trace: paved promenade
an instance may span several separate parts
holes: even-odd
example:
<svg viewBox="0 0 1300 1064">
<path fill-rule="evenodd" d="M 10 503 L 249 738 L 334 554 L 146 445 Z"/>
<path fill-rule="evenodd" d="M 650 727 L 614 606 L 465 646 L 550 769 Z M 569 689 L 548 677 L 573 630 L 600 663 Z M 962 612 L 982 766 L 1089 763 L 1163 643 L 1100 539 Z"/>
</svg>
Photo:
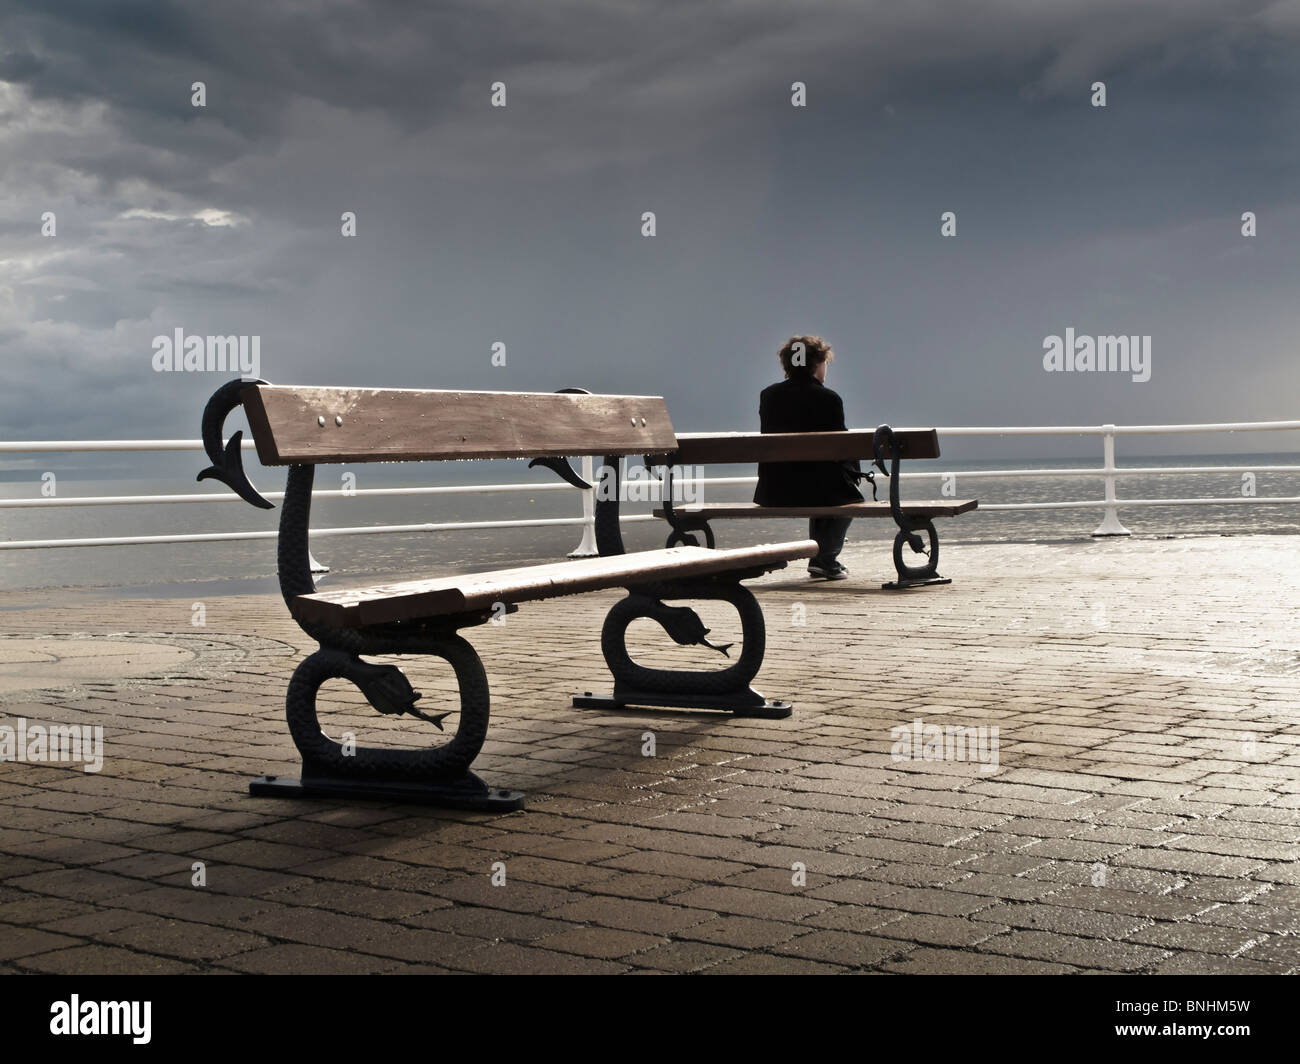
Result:
<svg viewBox="0 0 1300 1064">
<path fill-rule="evenodd" d="M 768 620 L 769 650 L 758 688 L 797 703 L 792 719 L 767 722 L 663 711 L 608 714 L 570 708 L 570 692 L 608 689 L 597 634 L 615 592 L 525 606 L 502 626 L 471 630 L 493 686 L 493 726 L 476 770 L 492 785 L 527 791 L 528 809 L 505 815 L 248 798 L 249 777 L 298 771 L 281 710 L 286 677 L 311 646 L 274 595 L 207 599 L 197 627 L 193 600 L 143 601 L 75 593 L 0 595 L 0 723 L 103 725 L 103 770 L 65 764 L 0 763 L 0 971 L 75 973 L 271 972 L 1144 973 L 1289 973 L 1300 968 L 1300 538 L 1205 538 L 945 547 L 942 569 L 955 584 L 901 594 L 877 590 L 892 570 L 880 543 L 853 552 L 853 579 L 827 586 L 788 569 L 755 584 Z M 322 722 L 367 744 L 429 734 L 428 724 L 381 719 L 340 685 Z M 981 729 L 983 760 L 935 759 L 953 725 Z M 420 662 L 409 669 L 427 712 L 448 688 L 444 674 Z M 702 611 L 725 637 L 727 614 Z"/>
</svg>

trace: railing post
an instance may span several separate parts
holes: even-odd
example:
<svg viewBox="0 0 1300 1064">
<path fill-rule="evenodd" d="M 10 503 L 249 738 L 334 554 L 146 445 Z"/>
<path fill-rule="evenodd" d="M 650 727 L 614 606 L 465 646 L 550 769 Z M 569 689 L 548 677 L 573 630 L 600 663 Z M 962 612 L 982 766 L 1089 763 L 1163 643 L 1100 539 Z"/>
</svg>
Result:
<svg viewBox="0 0 1300 1064">
<path fill-rule="evenodd" d="M 1115 489 L 1115 467 L 1114 435 L 1116 426 L 1112 424 L 1103 425 L 1103 466 L 1105 490 L 1104 502 L 1107 504 L 1101 524 L 1092 533 L 1093 537 L 1126 536 L 1131 534 L 1129 530 L 1123 526 L 1118 517 Z"/>
<path fill-rule="evenodd" d="M 582 492 L 583 517 L 584 521 L 581 543 L 567 556 L 571 558 L 593 557 L 598 554 L 595 538 L 594 479 L 593 456 L 586 455 L 581 458 L 581 478 L 593 487 Z"/>
</svg>

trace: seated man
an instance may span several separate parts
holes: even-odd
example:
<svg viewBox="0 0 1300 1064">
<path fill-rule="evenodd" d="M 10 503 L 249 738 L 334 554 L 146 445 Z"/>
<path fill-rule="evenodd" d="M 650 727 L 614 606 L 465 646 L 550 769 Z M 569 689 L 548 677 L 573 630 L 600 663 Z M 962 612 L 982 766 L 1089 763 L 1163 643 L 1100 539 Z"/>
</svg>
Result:
<svg viewBox="0 0 1300 1064">
<path fill-rule="evenodd" d="M 760 401 L 760 431 L 768 433 L 846 430 L 843 403 L 838 394 L 823 385 L 833 353 L 828 343 L 816 336 L 794 336 L 783 345 L 778 356 L 787 378 L 762 390 Z M 862 474 L 857 462 L 759 462 L 754 503 L 771 507 L 833 505 L 864 501 L 856 485 Z M 821 552 L 809 562 L 809 575 L 835 581 L 846 578 L 848 570 L 837 561 L 852 519 L 821 516 L 810 520 L 808 536 L 818 542 Z"/>
</svg>

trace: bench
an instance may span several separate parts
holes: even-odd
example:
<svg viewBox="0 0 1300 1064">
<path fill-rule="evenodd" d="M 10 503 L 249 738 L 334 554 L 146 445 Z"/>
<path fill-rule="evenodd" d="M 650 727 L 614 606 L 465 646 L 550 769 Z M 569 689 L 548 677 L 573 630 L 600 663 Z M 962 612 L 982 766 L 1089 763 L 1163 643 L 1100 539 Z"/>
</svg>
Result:
<svg viewBox="0 0 1300 1064">
<path fill-rule="evenodd" d="M 609 536 L 612 515 L 604 513 L 600 558 L 318 592 L 313 580 L 307 539 L 316 464 L 511 458 L 529 458 L 579 487 L 587 487 L 567 462 L 571 455 L 627 456 L 675 450 L 676 439 L 662 398 L 641 396 L 288 387 L 237 379 L 217 389 L 203 410 L 202 441 L 211 464 L 197 478 L 218 480 L 254 506 L 272 508 L 249 480 L 242 465 L 242 429 L 223 442 L 225 418 L 242 405 L 262 465 L 289 466 L 276 543 L 279 586 L 292 617 L 320 648 L 298 665 L 287 688 L 286 711 L 289 730 L 302 759 L 301 779 L 265 776 L 249 784 L 251 795 L 377 798 L 477 809 L 519 809 L 521 793 L 490 788 L 469 769 L 485 741 L 490 709 L 487 677 L 480 658 L 460 632 L 517 610 L 520 603 L 615 588 L 628 591 L 605 616 L 600 645 L 614 681 L 612 696 L 582 693 L 572 703 L 580 707 L 662 706 L 726 711 L 741 717 L 789 717 L 790 703 L 768 700 L 749 686 L 764 659 L 765 633 L 762 611 L 743 581 L 817 553 L 811 540 L 717 551 L 693 545 L 627 554 Z M 410 715 L 441 730 L 454 709 L 429 714 L 415 707 L 421 696 L 397 666 L 364 661 L 367 655 L 429 655 L 445 659 L 453 668 L 459 694 L 456 733 L 442 745 L 412 749 L 345 747 L 324 734 L 317 718 L 317 691 L 330 678 L 353 682 L 379 714 Z M 640 617 L 654 620 L 680 646 L 704 645 L 729 656 L 727 647 L 708 643 L 709 631 L 692 608 L 665 604 L 678 599 L 725 600 L 740 614 L 742 651 L 728 667 L 715 670 L 650 669 L 633 661 L 626 648 L 626 628 Z"/>
<path fill-rule="evenodd" d="M 751 503 L 727 503 L 674 506 L 670 482 L 664 483 L 663 504 L 653 515 L 668 520 L 672 528 L 667 544 L 699 544 L 693 532 L 703 532 L 708 548 L 716 546 L 711 521 L 734 519 L 836 517 L 867 518 L 893 517 L 899 529 L 892 546 L 897 579 L 882 586 L 887 589 L 900 589 L 952 582 L 938 575 L 939 541 L 933 518 L 955 516 L 978 508 L 977 499 L 947 499 L 901 502 L 899 498 L 899 468 L 902 459 L 932 459 L 940 456 L 937 430 L 894 429 L 884 424 L 874 431 L 864 430 L 799 433 L 773 433 L 677 434 L 675 451 L 650 457 L 651 462 L 667 466 L 670 481 L 672 466 L 772 462 L 871 460 L 890 481 L 890 500 L 827 506 L 769 507 Z M 904 555 L 903 546 L 925 557 L 924 564 L 912 565 Z M 873 497 L 876 483 L 871 479 Z"/>
</svg>

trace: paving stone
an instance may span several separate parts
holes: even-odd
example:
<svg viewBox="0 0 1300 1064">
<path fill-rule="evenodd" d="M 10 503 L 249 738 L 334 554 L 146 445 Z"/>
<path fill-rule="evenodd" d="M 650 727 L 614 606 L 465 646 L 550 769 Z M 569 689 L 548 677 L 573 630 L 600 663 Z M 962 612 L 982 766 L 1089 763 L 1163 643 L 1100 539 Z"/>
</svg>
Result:
<svg viewBox="0 0 1300 1064">
<path fill-rule="evenodd" d="M 867 935 L 825 930 L 812 932 L 776 946 L 776 952 L 806 959 L 849 967 L 872 966 L 913 949 L 909 943 Z"/>
<path fill-rule="evenodd" d="M 1197 923 L 1218 925 L 1279 934 L 1300 934 L 1300 910 L 1253 904 L 1229 904 L 1215 907 L 1194 918 Z"/>
<path fill-rule="evenodd" d="M 881 966 L 884 971 L 902 974 L 927 975 L 961 974 L 966 975 L 1038 975 L 1065 974 L 1079 970 L 1066 965 L 1009 957 L 982 955 L 960 950 L 918 949 Z"/>
<path fill-rule="evenodd" d="M 202 970 L 195 965 L 161 956 L 101 945 L 89 945 L 67 949 L 57 950 L 21 959 L 24 967 L 41 973 L 75 975 L 90 972 L 101 975 L 158 975 L 179 974 Z"/>
<path fill-rule="evenodd" d="M 393 925 L 385 921 L 369 919 L 309 907 L 285 906 L 272 911 L 255 912 L 241 919 L 239 927 L 272 937 L 334 948 L 355 948 L 362 951 L 369 942 L 390 937 L 394 930 Z"/>
<path fill-rule="evenodd" d="M 172 920 L 152 919 L 147 921 L 128 924 L 101 937 L 114 944 L 125 946 L 137 952 L 145 952 L 197 962 L 218 960 L 239 953 L 266 946 L 268 941 L 259 935 L 201 924 Z"/>
<path fill-rule="evenodd" d="M 1183 951 L 1192 951 L 1228 955 L 1235 955 L 1260 942 L 1266 937 L 1257 932 L 1250 932 L 1228 927 L 1217 927 L 1211 930 L 1198 923 L 1185 922 L 1181 923 L 1160 923 L 1139 929 L 1128 936 L 1127 941 Z"/>
<path fill-rule="evenodd" d="M 697 908 L 687 908 L 682 906 L 614 898 L 593 897 L 556 908 L 547 914 L 555 919 L 581 923 L 590 923 L 608 927 L 654 934 L 674 934 L 714 918 L 717 914 Z"/>
<path fill-rule="evenodd" d="M 505 940 L 527 943 L 551 934 L 573 929 L 573 924 L 558 920 L 498 909 L 468 905 L 457 905 L 407 918 L 406 923 L 411 926 L 439 930 L 490 941 Z"/>
<path fill-rule="evenodd" d="M 1294 974 L 1300 967 L 1300 936 L 1270 936 L 1269 938 L 1250 947 L 1241 953 L 1240 959 L 1280 965 L 1287 969 L 1288 974 Z"/>
<path fill-rule="evenodd" d="M 93 775 L 45 765 L 7 764 L 0 785 L 0 970 L 66 972 L 582 972 L 825 973 L 1300 972 L 1300 677 L 1293 620 L 1300 536 L 1237 536 L 1226 553 L 1218 536 L 1098 543 L 960 543 L 949 552 L 955 583 L 906 604 L 907 651 L 867 688 L 845 662 L 874 660 L 903 599 L 859 593 L 861 576 L 830 588 L 776 573 L 754 582 L 770 622 L 762 689 L 797 700 L 796 714 L 781 721 L 572 710 L 564 696 L 606 673 L 592 634 L 619 591 L 529 605 L 504 629 L 474 630 L 494 681 L 493 723 L 478 769 L 496 785 L 526 789 L 528 809 L 506 816 L 373 803 L 249 799 L 247 777 L 294 769 L 282 715 L 284 682 L 310 644 L 275 595 L 209 596 L 213 663 L 119 676 L 107 640 L 176 649 L 196 639 L 177 600 L 130 599 L 115 611 L 77 591 L 7 592 L 7 640 L 51 641 L 61 654 L 100 639 L 101 678 L 19 697 L 0 691 L 0 713 L 61 722 L 101 722 L 117 736 L 111 771 Z M 915 720 L 1000 727 L 999 771 L 993 776 L 968 763 L 893 761 L 890 727 Z M 847 561 L 872 587 L 888 541 L 866 528 Z M 808 640 L 809 630 L 774 622 L 798 600 L 835 638 Z M 408 742 L 406 723 L 366 716 L 383 741 Z M 432 705 L 452 691 L 446 675 L 421 677 Z M 678 660 L 697 651 L 655 645 L 646 661 Z M 1108 625 L 1091 623 L 1098 587 L 1106 588 Z M 641 733 L 655 731 L 659 757 L 640 758 Z M 207 887 L 191 886 L 192 861 L 206 862 Z M 490 865 L 505 860 L 508 885 L 492 886 Z M 792 885 L 793 862 L 806 865 L 807 883 Z M 1245 731 L 1257 740 L 1253 759 L 1240 750 Z"/>
<path fill-rule="evenodd" d="M 403 968 L 396 960 L 342 950 L 334 950 L 299 944 L 278 944 L 228 957 L 221 962 L 222 966 L 246 973 L 280 975 L 308 975 L 326 971 L 342 974 L 379 974 Z"/>
<path fill-rule="evenodd" d="M 120 909 L 102 909 L 76 916 L 61 918 L 40 925 L 42 929 L 77 936 L 94 938 L 102 934 L 153 919 L 149 913 Z"/>
<path fill-rule="evenodd" d="M 1273 964 L 1242 958 L 1215 956 L 1201 952 L 1180 954 L 1160 963 L 1151 971 L 1158 975 L 1262 975 L 1287 974 L 1292 970 L 1284 965 Z"/>
<path fill-rule="evenodd" d="M 807 916 L 800 922 L 799 926 L 856 932 L 870 932 L 883 925 L 899 918 L 902 914 L 899 910 L 878 908 L 873 906 L 842 904 L 829 909 Z"/>
<path fill-rule="evenodd" d="M 1203 913 L 1214 907 L 1216 903 L 1174 895 L 1146 894 L 1103 887 L 1070 887 L 1052 894 L 1048 900 L 1054 905 L 1062 905 L 1084 910 L 1125 914 L 1163 920 L 1184 920 Z"/>
<path fill-rule="evenodd" d="M 1036 880 L 1016 876 L 987 874 L 977 874 L 954 881 L 945 888 L 951 892 L 972 894 L 992 899 L 1001 899 L 1030 901 L 1039 899 L 1055 892 L 1054 885 Z"/>
<path fill-rule="evenodd" d="M 956 915 L 965 916 L 988 908 L 988 902 L 979 896 L 936 889 L 911 888 L 897 891 L 883 895 L 876 904 L 883 908 L 903 910 L 908 912 L 941 915 Z"/>
<path fill-rule="evenodd" d="M 953 917 L 929 915 L 909 915 L 882 924 L 872 929 L 874 934 L 884 937 L 895 938 L 926 945 L 959 947 L 972 946 L 1002 931 L 1008 930 L 1005 926 Z"/>
<path fill-rule="evenodd" d="M 734 947 L 743 950 L 762 950 L 785 942 L 806 932 L 807 928 L 798 924 L 736 916 L 723 916 L 691 927 L 678 935 L 692 939 Z"/>
<path fill-rule="evenodd" d="M 742 956 L 724 961 L 704 970 L 703 974 L 726 975 L 806 975 L 833 974 L 848 971 L 845 967 L 800 958 L 762 953 L 749 953 Z"/>
<path fill-rule="evenodd" d="M 610 959 L 627 958 L 632 954 L 643 952 L 664 944 L 666 940 L 656 936 L 599 927 L 580 927 L 536 939 L 536 944 L 539 948 L 574 953 L 585 956 Z"/>
<path fill-rule="evenodd" d="M 1034 959 L 1048 960 L 1084 968 L 1092 968 L 1120 972 L 1134 972 L 1153 966 L 1165 958 L 1166 951 L 1153 948 L 1097 939 L 1080 938 L 1040 931 L 1024 930 L 995 936 L 981 943 L 977 948 L 984 951 Z"/>
<path fill-rule="evenodd" d="M 724 962 L 741 958 L 745 955 L 743 951 L 709 942 L 673 941 L 623 959 L 639 967 L 643 966 L 658 970 L 687 974 L 704 972 Z"/>
<path fill-rule="evenodd" d="M 499 940 L 487 940 L 432 930 L 400 927 L 393 926 L 351 946 L 362 952 L 380 956 L 386 956 L 413 963 L 429 963 L 455 970 L 465 970 L 470 957 L 478 951 L 501 944 Z"/>
<path fill-rule="evenodd" d="M 597 975 L 619 974 L 628 970 L 628 966 L 622 962 L 604 960 L 508 943 L 501 943 L 487 946 L 467 956 L 464 961 L 465 970 L 491 974 L 513 974 L 525 971 L 535 974 L 550 975 L 568 974 Z"/>
<path fill-rule="evenodd" d="M 46 925 L 53 921 L 94 912 L 94 908 L 90 904 L 55 899 L 33 894 L 24 894 L 16 900 L 0 903 L 0 925 L 17 925 L 21 926 Z"/>
<path fill-rule="evenodd" d="M 975 919 L 1017 927 L 1056 932 L 1062 934 L 1117 940 L 1133 936 L 1134 932 L 1150 925 L 1151 921 L 1143 917 L 1050 904 L 1013 903 L 993 906 L 976 914 Z"/>
<path fill-rule="evenodd" d="M 712 909 L 716 912 L 793 921 L 831 907 L 829 902 L 804 897 L 794 892 L 782 894 L 769 891 L 748 890 L 730 886 L 700 887 L 672 897 L 674 903 L 699 909 Z"/>
<path fill-rule="evenodd" d="M 379 919 L 402 918 L 448 906 L 449 902 L 436 897 L 397 890 L 378 889 L 358 884 L 327 881 L 309 882 L 265 894 L 269 900 L 285 904 L 318 907 L 342 913 Z"/>
<path fill-rule="evenodd" d="M 12 960 L 80 944 L 79 940 L 71 937 L 37 929 L 4 925 L 0 930 L 0 960 Z"/>
</svg>

